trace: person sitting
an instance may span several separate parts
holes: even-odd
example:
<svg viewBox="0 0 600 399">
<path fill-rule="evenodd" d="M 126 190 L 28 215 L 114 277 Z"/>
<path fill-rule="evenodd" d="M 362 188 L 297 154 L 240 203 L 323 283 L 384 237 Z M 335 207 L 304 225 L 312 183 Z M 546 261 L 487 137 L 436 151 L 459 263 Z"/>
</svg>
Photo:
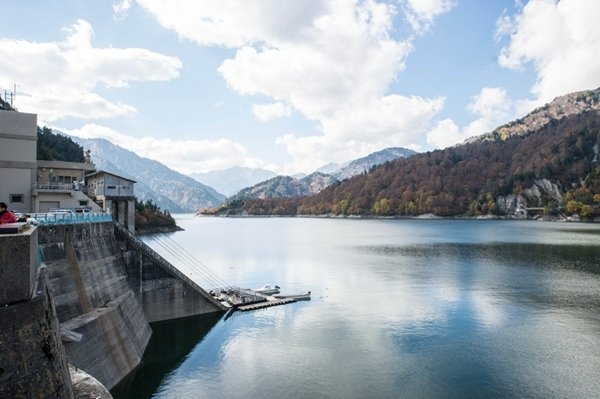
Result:
<svg viewBox="0 0 600 399">
<path fill-rule="evenodd" d="M 3 202 L 0 202 L 0 224 L 15 223 L 17 220 L 15 216 L 12 212 L 7 209 L 7 204 Z"/>
</svg>

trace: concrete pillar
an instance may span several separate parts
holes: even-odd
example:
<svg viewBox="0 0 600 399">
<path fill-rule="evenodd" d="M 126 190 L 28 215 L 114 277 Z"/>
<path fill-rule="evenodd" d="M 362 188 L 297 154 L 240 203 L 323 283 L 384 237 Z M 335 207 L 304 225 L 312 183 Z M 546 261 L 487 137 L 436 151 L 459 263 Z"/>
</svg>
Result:
<svg viewBox="0 0 600 399">
<path fill-rule="evenodd" d="M 133 233 L 135 233 L 135 207 L 134 200 L 128 200 L 127 203 L 127 228 Z"/>
<path fill-rule="evenodd" d="M 18 234 L 4 234 L 0 235 L 0 306 L 16 302 L 27 301 L 31 299 L 36 276 L 36 259 L 37 239 L 38 233 L 36 227 L 31 226 L 25 231 Z"/>
<path fill-rule="evenodd" d="M 117 220 L 120 224 L 125 225 L 126 225 L 127 221 L 126 216 L 126 209 L 127 202 L 122 200 L 119 200 L 114 202 L 117 203 L 118 201 L 118 207 Z"/>
</svg>

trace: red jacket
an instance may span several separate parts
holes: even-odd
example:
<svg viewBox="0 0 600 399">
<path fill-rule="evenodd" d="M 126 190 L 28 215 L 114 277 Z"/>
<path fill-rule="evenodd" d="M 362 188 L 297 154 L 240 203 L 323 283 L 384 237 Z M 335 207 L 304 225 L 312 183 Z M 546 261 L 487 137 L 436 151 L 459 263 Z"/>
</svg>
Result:
<svg viewBox="0 0 600 399">
<path fill-rule="evenodd" d="M 17 220 L 14 214 L 11 212 L 7 210 L 0 212 L 0 224 L 13 223 L 15 223 Z"/>
</svg>

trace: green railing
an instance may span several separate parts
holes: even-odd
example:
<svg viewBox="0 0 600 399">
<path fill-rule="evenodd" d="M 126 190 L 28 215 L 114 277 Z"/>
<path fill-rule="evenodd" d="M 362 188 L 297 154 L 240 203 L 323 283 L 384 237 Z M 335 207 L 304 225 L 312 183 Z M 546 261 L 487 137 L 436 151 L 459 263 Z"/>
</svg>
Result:
<svg viewBox="0 0 600 399">
<path fill-rule="evenodd" d="M 45 225 L 59 225 L 76 224 L 102 222 L 112 222 L 113 220 L 112 215 L 104 213 L 86 213 L 88 214 L 78 213 L 73 214 L 65 213 L 37 213 L 30 216 L 35 220 L 29 220 L 30 223 L 42 226 Z"/>
</svg>

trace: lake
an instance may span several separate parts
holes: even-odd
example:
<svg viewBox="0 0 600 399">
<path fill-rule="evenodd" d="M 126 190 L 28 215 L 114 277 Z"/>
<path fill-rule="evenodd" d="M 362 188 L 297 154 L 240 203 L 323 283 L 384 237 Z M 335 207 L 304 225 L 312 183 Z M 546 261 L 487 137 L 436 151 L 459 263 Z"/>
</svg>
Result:
<svg viewBox="0 0 600 399">
<path fill-rule="evenodd" d="M 175 215 L 179 225 L 186 230 L 157 238 L 147 237 L 143 240 L 209 290 L 219 283 L 255 289 L 267 283 L 280 285 L 283 294 L 312 291 L 312 300 L 222 317 L 213 315 L 152 324 L 153 335 L 141 366 L 112 391 L 116 398 L 587 398 L 600 397 L 600 226 L 596 224 L 553 223 L 536 221 L 343 219 L 313 218 L 218 218 Z"/>
</svg>

